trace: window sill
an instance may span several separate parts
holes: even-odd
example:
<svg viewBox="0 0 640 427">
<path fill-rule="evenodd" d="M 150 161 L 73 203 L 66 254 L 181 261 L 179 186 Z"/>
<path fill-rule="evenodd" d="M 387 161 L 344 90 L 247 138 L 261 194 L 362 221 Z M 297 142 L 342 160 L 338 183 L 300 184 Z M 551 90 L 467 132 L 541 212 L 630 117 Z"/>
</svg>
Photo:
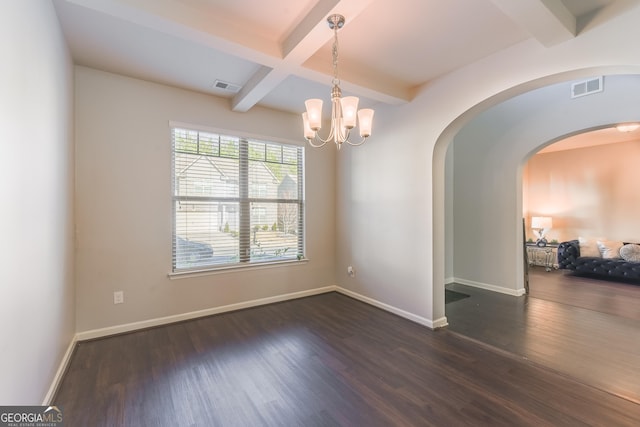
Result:
<svg viewBox="0 0 640 427">
<path fill-rule="evenodd" d="M 263 263 L 253 263 L 245 265 L 236 265 L 221 267 L 215 267 L 203 269 L 174 272 L 167 273 L 170 280 L 176 280 L 186 278 L 196 277 L 220 274 L 263 269 L 283 267 L 302 264 L 309 261 L 305 258 L 300 260 L 291 260 Z"/>
</svg>

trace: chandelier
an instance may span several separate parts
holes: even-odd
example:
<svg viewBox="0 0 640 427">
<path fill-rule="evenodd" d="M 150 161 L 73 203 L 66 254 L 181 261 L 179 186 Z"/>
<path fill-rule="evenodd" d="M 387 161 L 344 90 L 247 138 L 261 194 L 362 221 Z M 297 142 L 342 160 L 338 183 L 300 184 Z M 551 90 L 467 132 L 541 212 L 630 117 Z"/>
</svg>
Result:
<svg viewBox="0 0 640 427">
<path fill-rule="evenodd" d="M 338 29 L 342 28 L 345 22 L 344 15 L 332 14 L 327 19 L 328 25 L 334 32 L 334 40 L 332 49 L 333 67 L 333 75 L 331 96 L 332 108 L 330 133 L 324 140 L 318 133 L 321 128 L 323 100 L 319 99 L 309 99 L 305 102 L 306 112 L 302 114 L 304 127 L 304 136 L 312 147 L 321 147 L 333 140 L 339 149 L 344 142 L 355 146 L 363 144 L 371 134 L 372 122 L 374 110 L 370 109 L 362 109 L 358 111 L 358 97 L 350 96 L 343 98 L 338 77 Z M 349 141 L 351 131 L 356 125 L 356 115 L 359 125 L 360 141 L 354 142 Z"/>
</svg>

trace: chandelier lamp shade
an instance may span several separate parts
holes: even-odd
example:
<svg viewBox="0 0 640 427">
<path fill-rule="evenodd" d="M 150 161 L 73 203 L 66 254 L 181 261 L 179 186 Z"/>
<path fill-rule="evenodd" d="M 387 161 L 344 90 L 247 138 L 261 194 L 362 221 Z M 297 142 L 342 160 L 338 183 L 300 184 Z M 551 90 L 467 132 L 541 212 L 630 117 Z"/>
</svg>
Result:
<svg viewBox="0 0 640 427">
<path fill-rule="evenodd" d="M 325 139 L 318 135 L 322 125 L 322 109 L 323 101 L 319 99 L 309 99 L 305 102 L 306 110 L 303 114 L 304 136 L 312 147 L 318 148 L 331 141 L 335 143 L 339 150 L 343 142 L 356 146 L 364 143 L 371 133 L 374 110 L 370 109 L 358 109 L 359 98 L 354 96 L 343 97 L 338 76 L 338 29 L 343 27 L 345 20 L 343 15 L 334 14 L 327 18 L 328 25 L 334 32 L 334 39 L 332 51 L 333 65 L 333 75 L 331 97 L 331 121 L 329 133 Z M 350 140 L 352 130 L 359 124 L 360 140 L 354 142 Z"/>
</svg>

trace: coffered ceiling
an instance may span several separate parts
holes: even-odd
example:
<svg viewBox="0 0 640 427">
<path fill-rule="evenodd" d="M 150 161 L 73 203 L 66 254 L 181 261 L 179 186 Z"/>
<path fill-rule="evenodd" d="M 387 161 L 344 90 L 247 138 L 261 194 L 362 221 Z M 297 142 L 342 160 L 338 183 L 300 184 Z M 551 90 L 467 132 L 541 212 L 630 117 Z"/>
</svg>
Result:
<svg viewBox="0 0 640 427">
<path fill-rule="evenodd" d="M 445 74 L 530 38 L 535 39 L 544 48 L 566 41 L 580 34 L 590 20 L 623 0 L 224 0 L 53 0 L 75 63 L 103 70 L 228 98 L 231 109 L 242 113 L 258 105 L 296 113 L 303 111 L 305 98 L 320 97 L 328 104 L 331 79 L 331 46 L 333 34 L 325 22 L 328 14 L 337 13 L 346 16 L 346 25 L 339 33 L 339 74 L 344 94 L 361 96 L 361 106 L 374 108 L 379 103 L 397 105 L 410 101 L 419 87 Z M 230 83 L 240 90 L 232 91 L 215 88 L 215 81 Z"/>
</svg>

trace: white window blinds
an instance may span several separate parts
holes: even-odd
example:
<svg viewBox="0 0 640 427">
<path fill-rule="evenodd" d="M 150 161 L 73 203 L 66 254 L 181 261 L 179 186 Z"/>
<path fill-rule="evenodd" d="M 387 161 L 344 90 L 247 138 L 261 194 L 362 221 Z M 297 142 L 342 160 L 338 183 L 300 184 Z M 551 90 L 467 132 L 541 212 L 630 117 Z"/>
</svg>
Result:
<svg viewBox="0 0 640 427">
<path fill-rule="evenodd" d="M 173 272 L 300 259 L 304 256 L 304 147 L 296 146 L 174 127 L 172 131 L 173 161 Z"/>
</svg>

